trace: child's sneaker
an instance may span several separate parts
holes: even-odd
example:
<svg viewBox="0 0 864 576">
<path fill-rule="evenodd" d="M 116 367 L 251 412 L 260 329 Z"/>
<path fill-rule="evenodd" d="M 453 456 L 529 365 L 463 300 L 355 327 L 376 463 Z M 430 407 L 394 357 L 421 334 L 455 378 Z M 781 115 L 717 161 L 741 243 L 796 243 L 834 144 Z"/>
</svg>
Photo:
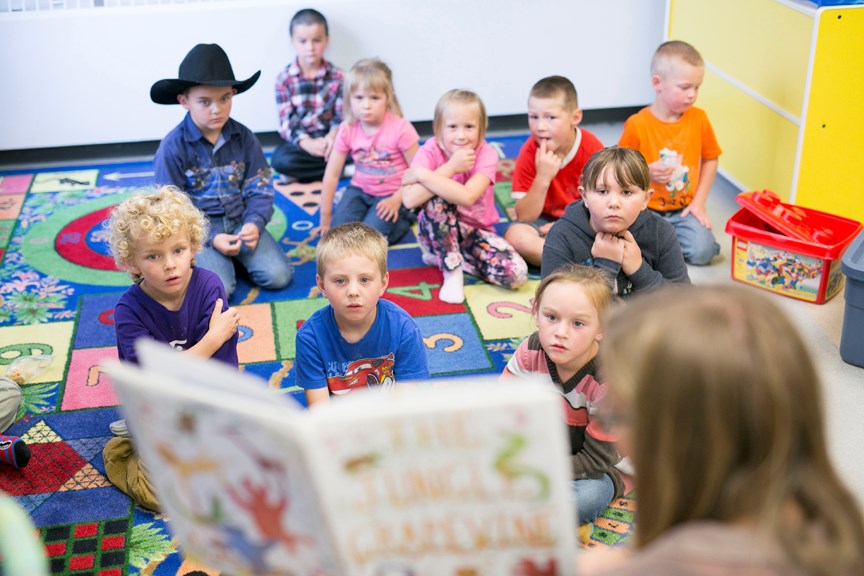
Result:
<svg viewBox="0 0 864 576">
<path fill-rule="evenodd" d="M 120 437 L 129 437 L 129 433 L 125 419 L 123 419 L 110 423 L 109 428 L 113 435 Z"/>
</svg>

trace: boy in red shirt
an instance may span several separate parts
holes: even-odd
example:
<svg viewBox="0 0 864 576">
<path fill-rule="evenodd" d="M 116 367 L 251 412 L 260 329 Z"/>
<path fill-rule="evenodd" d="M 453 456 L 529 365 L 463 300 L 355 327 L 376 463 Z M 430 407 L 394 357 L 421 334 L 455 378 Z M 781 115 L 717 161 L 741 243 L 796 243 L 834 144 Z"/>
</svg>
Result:
<svg viewBox="0 0 864 576">
<path fill-rule="evenodd" d="M 517 221 L 506 230 L 505 238 L 529 264 L 540 267 L 545 238 L 550 228 L 563 214 L 567 205 L 581 197 L 578 189 L 583 168 L 593 153 L 603 148 L 602 143 L 591 133 L 578 127 L 582 119 L 582 111 L 579 107 L 576 89 L 570 80 L 561 76 L 550 76 L 540 80 L 532 87 L 528 101 L 528 117 L 531 136 L 522 147 L 514 168 L 512 187 Z"/>
</svg>

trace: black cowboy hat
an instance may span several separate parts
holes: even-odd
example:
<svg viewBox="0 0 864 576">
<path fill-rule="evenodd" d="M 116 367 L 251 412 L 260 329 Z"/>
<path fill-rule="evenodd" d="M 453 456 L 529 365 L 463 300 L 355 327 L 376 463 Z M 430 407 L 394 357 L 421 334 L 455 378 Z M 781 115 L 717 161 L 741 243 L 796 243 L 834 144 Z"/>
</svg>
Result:
<svg viewBox="0 0 864 576">
<path fill-rule="evenodd" d="M 225 86 L 233 86 L 239 95 L 253 86 L 260 76 L 260 70 L 244 81 L 240 82 L 235 79 L 232 67 L 225 51 L 218 44 L 198 44 L 188 53 L 179 66 L 178 79 L 162 79 L 152 85 L 150 95 L 152 101 L 159 104 L 178 104 L 177 95 L 196 85 Z"/>
</svg>

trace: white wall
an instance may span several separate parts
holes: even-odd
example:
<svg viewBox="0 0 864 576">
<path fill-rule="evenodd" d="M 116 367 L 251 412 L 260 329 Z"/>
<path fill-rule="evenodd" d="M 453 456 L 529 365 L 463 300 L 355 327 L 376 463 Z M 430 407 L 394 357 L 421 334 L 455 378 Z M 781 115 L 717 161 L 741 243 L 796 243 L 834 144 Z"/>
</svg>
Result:
<svg viewBox="0 0 864 576">
<path fill-rule="evenodd" d="M 664 0 L 373 0 L 241 0 L 133 7 L 81 9 L 0 15 L 0 150 L 159 140 L 181 119 L 181 107 L 152 104 L 148 90 L 155 80 L 176 77 L 180 61 L 196 42 L 217 42 L 228 52 L 237 78 L 245 78 L 260 68 L 263 76 L 251 90 L 236 99 L 232 115 L 258 133 L 276 130 L 273 81 L 292 56 L 286 27 L 295 10 L 312 4 L 327 16 L 331 30 L 330 59 L 345 69 L 361 57 L 379 56 L 392 67 L 398 96 L 408 120 L 430 120 L 437 97 L 449 88 L 464 87 L 478 91 L 492 115 L 522 114 L 531 84 L 545 75 L 560 74 L 570 77 L 579 89 L 581 107 L 589 109 L 643 105 L 652 98 L 647 69 L 651 52 L 663 38 Z"/>
</svg>

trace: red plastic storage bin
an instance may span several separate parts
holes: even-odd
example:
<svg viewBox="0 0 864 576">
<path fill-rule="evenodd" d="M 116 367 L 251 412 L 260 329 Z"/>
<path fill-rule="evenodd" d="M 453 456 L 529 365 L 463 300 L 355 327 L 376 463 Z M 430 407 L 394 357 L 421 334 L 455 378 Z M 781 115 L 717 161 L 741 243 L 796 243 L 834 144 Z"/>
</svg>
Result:
<svg viewBox="0 0 864 576">
<path fill-rule="evenodd" d="M 822 212 L 783 203 L 775 193 L 764 190 L 740 193 L 735 200 L 744 207 L 730 218 L 725 229 L 732 237 L 732 279 L 787 296 L 815 303 L 821 304 L 835 296 L 844 285 L 840 259 L 848 246 L 863 227 L 859 222 Z"/>
</svg>

